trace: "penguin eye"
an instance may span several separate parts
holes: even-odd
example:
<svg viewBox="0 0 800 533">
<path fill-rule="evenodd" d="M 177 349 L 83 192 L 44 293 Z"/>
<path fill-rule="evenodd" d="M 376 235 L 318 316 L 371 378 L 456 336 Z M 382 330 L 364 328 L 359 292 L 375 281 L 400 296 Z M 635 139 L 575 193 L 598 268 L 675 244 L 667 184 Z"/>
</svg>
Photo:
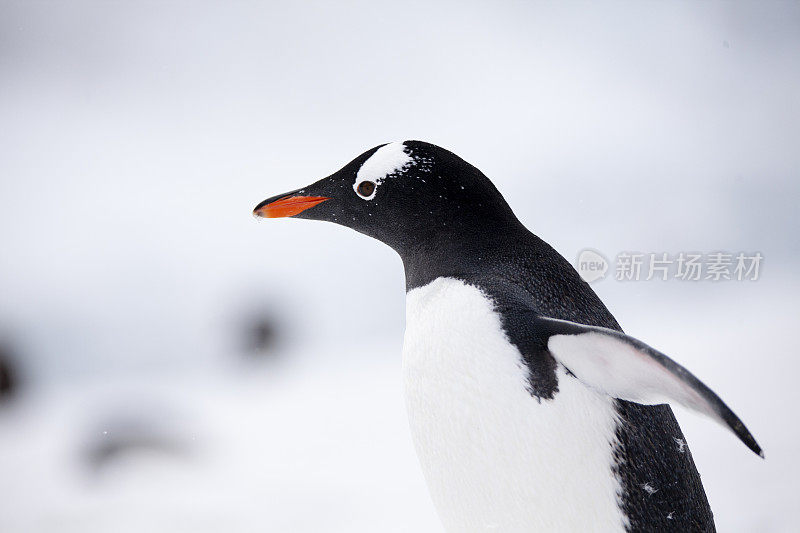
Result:
<svg viewBox="0 0 800 533">
<path fill-rule="evenodd" d="M 363 181 L 358 185 L 356 190 L 359 195 L 366 198 L 372 195 L 375 190 L 376 186 L 375 182 L 369 181 Z"/>
</svg>

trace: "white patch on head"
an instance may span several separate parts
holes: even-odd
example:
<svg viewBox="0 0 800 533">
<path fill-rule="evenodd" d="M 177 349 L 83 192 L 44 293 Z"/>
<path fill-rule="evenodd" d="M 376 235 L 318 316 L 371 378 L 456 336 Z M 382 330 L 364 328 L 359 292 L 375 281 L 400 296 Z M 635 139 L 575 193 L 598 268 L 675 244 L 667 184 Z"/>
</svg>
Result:
<svg viewBox="0 0 800 533">
<path fill-rule="evenodd" d="M 392 142 L 381 147 L 363 163 L 357 173 L 356 179 L 353 185 L 353 189 L 358 194 L 357 188 L 363 181 L 370 181 L 375 183 L 376 187 L 370 196 L 366 197 L 359 195 L 359 197 L 365 200 L 370 200 L 374 198 L 377 192 L 378 187 L 388 176 L 400 174 L 404 172 L 414 164 L 414 159 L 405 151 L 404 142 Z"/>
<path fill-rule="evenodd" d="M 483 531 L 490 529 L 506 532 L 551 531 L 624 531 L 629 524 L 619 505 L 623 488 L 614 472 L 617 419 L 614 400 L 569 376 L 561 365 L 558 369 L 558 392 L 553 399 L 540 402 L 528 392 L 528 370 L 518 349 L 509 342 L 492 301 L 479 289 L 452 278 L 439 278 L 429 284 L 409 291 L 403 357 L 404 389 L 413 439 L 433 500 L 448 531 Z"/>
</svg>

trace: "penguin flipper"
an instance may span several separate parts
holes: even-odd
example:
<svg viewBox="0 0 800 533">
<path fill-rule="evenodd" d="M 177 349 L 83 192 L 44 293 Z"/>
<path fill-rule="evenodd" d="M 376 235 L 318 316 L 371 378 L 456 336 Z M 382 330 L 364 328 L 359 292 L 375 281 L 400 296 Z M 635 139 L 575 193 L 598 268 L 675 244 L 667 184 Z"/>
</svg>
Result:
<svg viewBox="0 0 800 533">
<path fill-rule="evenodd" d="M 542 335 L 549 353 L 578 379 L 589 386 L 618 399 L 651 405 L 675 402 L 706 415 L 726 426 L 751 450 L 763 458 L 763 451 L 749 431 L 738 417 L 716 394 L 689 371 L 662 353 L 642 342 L 619 331 L 601 327 L 590 326 L 568 321 L 539 316 L 535 320 L 535 330 Z"/>
</svg>

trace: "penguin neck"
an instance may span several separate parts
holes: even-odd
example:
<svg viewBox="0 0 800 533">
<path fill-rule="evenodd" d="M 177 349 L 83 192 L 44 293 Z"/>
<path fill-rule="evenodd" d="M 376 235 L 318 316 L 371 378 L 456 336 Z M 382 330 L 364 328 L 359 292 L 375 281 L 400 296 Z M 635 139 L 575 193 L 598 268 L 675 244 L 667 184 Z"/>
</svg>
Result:
<svg viewBox="0 0 800 533">
<path fill-rule="evenodd" d="M 466 280 L 478 278 L 489 274 L 494 271 L 502 271 L 502 266 L 512 259 L 514 246 L 527 241 L 533 236 L 515 217 L 493 220 L 485 220 L 480 224 L 475 224 L 447 227 L 415 235 L 415 237 L 393 247 L 403 259 L 407 290 L 423 286 L 440 277 L 450 277 Z"/>
</svg>

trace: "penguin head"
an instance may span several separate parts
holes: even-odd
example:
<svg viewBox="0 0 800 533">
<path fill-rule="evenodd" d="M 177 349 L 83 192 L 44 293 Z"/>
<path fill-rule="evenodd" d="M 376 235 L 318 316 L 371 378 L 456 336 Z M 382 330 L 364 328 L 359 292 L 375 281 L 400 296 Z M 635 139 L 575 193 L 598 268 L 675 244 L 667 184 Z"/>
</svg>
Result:
<svg viewBox="0 0 800 533">
<path fill-rule="evenodd" d="M 255 207 L 254 215 L 265 218 L 291 217 L 334 222 L 380 240 L 400 251 L 425 240 L 459 237 L 459 233 L 480 233 L 499 224 L 516 223 L 513 212 L 489 179 L 476 168 L 451 152 L 437 146 L 419 141 L 404 141 L 380 145 L 365 152 L 333 174 L 308 186 L 264 200 Z"/>
</svg>

